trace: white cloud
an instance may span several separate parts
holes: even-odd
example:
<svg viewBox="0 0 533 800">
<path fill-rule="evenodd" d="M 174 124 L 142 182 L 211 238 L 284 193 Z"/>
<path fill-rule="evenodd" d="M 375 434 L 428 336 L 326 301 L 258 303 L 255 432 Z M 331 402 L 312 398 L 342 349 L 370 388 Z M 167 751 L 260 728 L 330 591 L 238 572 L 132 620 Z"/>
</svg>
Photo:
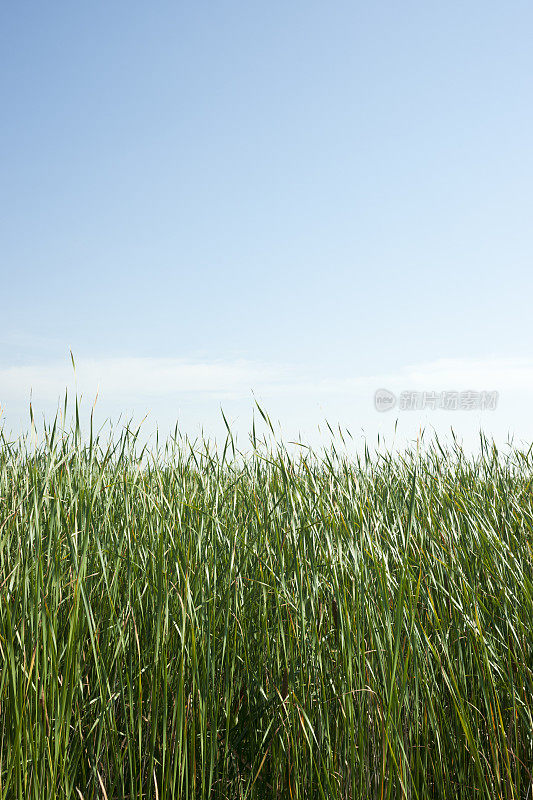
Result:
<svg viewBox="0 0 533 800">
<path fill-rule="evenodd" d="M 13 432 L 27 425 L 30 390 L 35 411 L 49 419 L 61 401 L 67 386 L 70 398 L 75 393 L 84 397 L 84 408 L 91 406 L 98 391 L 97 411 L 100 419 L 136 416 L 137 420 L 149 412 L 151 420 L 163 427 L 172 427 L 177 417 L 185 427 L 203 427 L 216 435 L 220 428 L 220 405 L 243 431 L 249 431 L 254 394 L 291 437 L 299 433 L 312 439 L 317 427 L 325 419 L 365 431 L 371 439 L 377 432 L 390 434 L 398 417 L 406 436 L 412 437 L 423 424 L 449 430 L 450 425 L 472 436 L 482 427 L 503 437 L 511 430 L 524 439 L 533 439 L 533 426 L 529 411 L 533 397 L 533 359 L 445 359 L 402 367 L 396 371 L 363 376 L 329 375 L 295 366 L 239 360 L 229 361 L 190 361 L 168 358 L 128 358 L 77 359 L 75 375 L 69 358 L 56 362 L 0 367 L 0 403 L 4 416 Z M 397 412 L 378 414 L 373 407 L 373 392 L 382 386 L 397 393 L 403 390 L 497 390 L 500 401 L 496 412 Z"/>
<path fill-rule="evenodd" d="M 443 359 L 424 364 L 407 367 L 401 377 L 410 382 L 408 388 L 419 389 L 464 389 L 509 391 L 523 390 L 533 392 L 533 359 L 515 358 L 508 359 L 498 358 L 495 359 Z"/>
<path fill-rule="evenodd" d="M 247 393 L 253 385 L 274 384 L 283 373 L 283 369 L 243 361 L 223 362 L 188 362 L 176 359 L 160 358 L 110 358 L 101 360 L 85 359 L 76 361 L 75 373 L 70 362 L 8 368 L 0 371 L 0 378 L 3 386 L 15 391 L 26 390 L 31 386 L 35 395 L 42 393 L 49 397 L 53 395 L 57 396 L 65 386 L 77 387 L 79 392 L 94 393 L 99 386 L 102 394 L 141 397 L 172 395 L 182 393 Z"/>
</svg>

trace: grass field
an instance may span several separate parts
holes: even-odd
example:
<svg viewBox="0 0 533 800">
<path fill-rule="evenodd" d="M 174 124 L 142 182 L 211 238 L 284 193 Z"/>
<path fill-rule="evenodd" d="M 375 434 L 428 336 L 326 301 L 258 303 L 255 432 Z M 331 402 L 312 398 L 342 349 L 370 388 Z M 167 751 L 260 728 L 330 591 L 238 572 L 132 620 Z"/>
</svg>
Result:
<svg viewBox="0 0 533 800">
<path fill-rule="evenodd" d="M 334 445 L 319 455 L 256 442 L 245 459 L 234 453 L 230 438 L 225 450 L 171 440 L 156 453 L 140 452 L 128 431 L 113 446 L 54 429 L 40 447 L 2 439 L 0 461 L 0 799 L 47 800 L 54 798 L 390 798 L 531 798 L 533 761 L 533 455 L 512 448 L 503 456 L 483 437 L 479 457 L 467 459 L 458 446 L 443 450 L 436 440 L 424 450 L 348 460 Z"/>
</svg>

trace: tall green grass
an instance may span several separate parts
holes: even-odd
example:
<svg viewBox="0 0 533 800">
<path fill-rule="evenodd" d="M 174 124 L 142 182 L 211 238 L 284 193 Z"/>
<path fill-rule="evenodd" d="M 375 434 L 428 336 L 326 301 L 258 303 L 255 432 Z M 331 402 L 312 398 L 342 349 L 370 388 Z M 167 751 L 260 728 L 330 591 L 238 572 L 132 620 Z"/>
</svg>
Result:
<svg viewBox="0 0 533 800">
<path fill-rule="evenodd" d="M 257 443 L 245 459 L 234 452 L 230 436 L 223 451 L 174 439 L 154 453 L 139 449 L 128 430 L 112 445 L 53 427 L 40 447 L 2 439 L 0 455 L 0 792 L 1 800 L 69 798 L 395 798 L 531 798 L 533 762 L 533 551 L 532 454 L 512 448 L 504 458 L 482 437 L 479 458 L 467 458 L 457 445 L 445 450 L 436 440 L 423 452 L 349 459 L 333 446 L 320 455 Z"/>
</svg>

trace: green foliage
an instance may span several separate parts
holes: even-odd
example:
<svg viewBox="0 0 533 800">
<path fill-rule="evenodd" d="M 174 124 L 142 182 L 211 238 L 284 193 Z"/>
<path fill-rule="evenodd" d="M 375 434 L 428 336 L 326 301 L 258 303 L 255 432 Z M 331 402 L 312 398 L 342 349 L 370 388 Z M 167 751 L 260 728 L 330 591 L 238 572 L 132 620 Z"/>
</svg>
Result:
<svg viewBox="0 0 533 800">
<path fill-rule="evenodd" d="M 40 448 L 2 440 L 0 463 L 0 800 L 47 800 L 69 798 L 354 798 L 499 798 L 507 800 L 531 797 L 533 754 L 533 681 L 532 456 L 513 448 L 504 459 L 483 438 L 480 458 L 468 460 L 458 447 L 445 451 L 436 440 L 425 452 L 351 460 L 332 449 L 318 457 L 303 447 L 299 456 L 253 438 L 254 450 L 247 458 L 236 457 L 230 433 L 225 452 L 173 440 L 155 455 L 135 448 L 135 436 L 127 431 L 115 445 L 58 432 L 55 425 Z"/>
</svg>

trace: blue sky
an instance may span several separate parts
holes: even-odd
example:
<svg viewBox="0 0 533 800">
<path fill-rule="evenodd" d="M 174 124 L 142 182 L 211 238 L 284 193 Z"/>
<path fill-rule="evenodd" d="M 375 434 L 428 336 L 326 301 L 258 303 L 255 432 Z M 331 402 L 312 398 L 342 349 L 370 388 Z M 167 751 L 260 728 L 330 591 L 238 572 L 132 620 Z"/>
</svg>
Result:
<svg viewBox="0 0 533 800">
<path fill-rule="evenodd" d="M 244 3 L 223 1 L 215 3 L 5 3 L 0 12 L 1 172 L 0 219 L 3 298 L 0 337 L 0 402 L 5 420 L 16 429 L 26 417 L 29 392 L 47 414 L 72 378 L 69 349 L 76 355 L 78 382 L 87 396 L 99 389 L 100 414 L 145 413 L 164 426 L 178 415 L 185 425 L 215 426 L 221 402 L 246 427 L 252 388 L 288 427 L 310 431 L 325 416 L 372 435 L 393 425 L 392 416 L 377 415 L 372 406 L 372 386 L 470 388 L 498 389 L 501 403 L 495 415 L 440 414 L 438 426 L 483 427 L 502 436 L 508 429 L 532 441 L 533 341 L 530 310 L 533 285 L 533 52 L 531 46 L 533 7 L 529 2 Z M 421 420 L 412 414 L 405 431 L 413 431 Z"/>
</svg>

